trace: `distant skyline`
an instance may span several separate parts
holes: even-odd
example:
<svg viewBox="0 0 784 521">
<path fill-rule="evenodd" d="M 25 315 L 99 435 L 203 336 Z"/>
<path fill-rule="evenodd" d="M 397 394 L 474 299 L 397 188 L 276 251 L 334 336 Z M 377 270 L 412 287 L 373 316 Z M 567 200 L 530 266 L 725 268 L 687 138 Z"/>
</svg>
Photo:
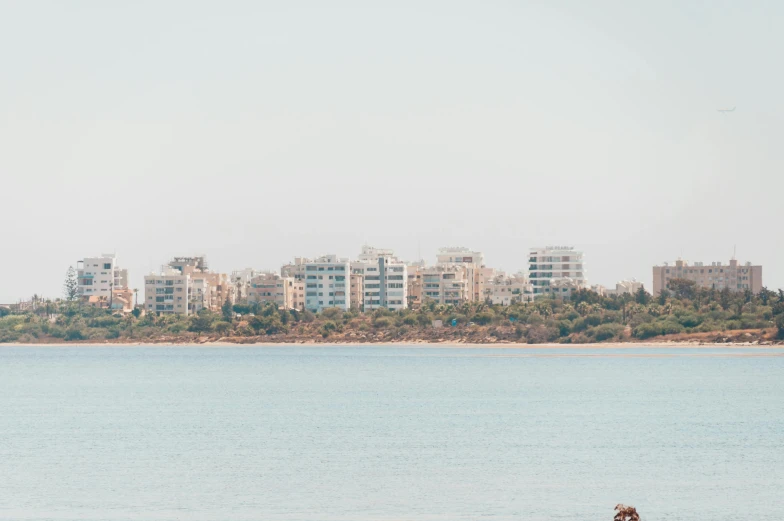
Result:
<svg viewBox="0 0 784 521">
<path fill-rule="evenodd" d="M 778 64 L 784 39 L 777 22 L 784 19 L 784 3 L 771 1 L 690 3 L 674 2 L 399 2 L 385 6 L 356 2 L 237 2 L 0 2 L 0 55 L 4 67 L 0 91 L 0 304 L 32 295 L 59 296 L 67 267 L 83 257 L 116 252 L 134 287 L 173 256 L 206 253 L 214 270 L 275 269 L 295 256 L 357 255 L 363 244 L 394 249 L 400 258 L 434 260 L 437 247 L 459 245 L 484 252 L 487 265 L 513 272 L 526 267 L 528 248 L 566 243 L 584 251 L 589 282 L 611 287 L 619 279 L 638 278 L 650 289 L 652 265 L 682 257 L 691 261 L 728 261 L 737 246 L 737 259 L 762 265 L 765 286 L 784 288 L 784 247 L 777 230 L 783 220 L 784 71 Z"/>
</svg>

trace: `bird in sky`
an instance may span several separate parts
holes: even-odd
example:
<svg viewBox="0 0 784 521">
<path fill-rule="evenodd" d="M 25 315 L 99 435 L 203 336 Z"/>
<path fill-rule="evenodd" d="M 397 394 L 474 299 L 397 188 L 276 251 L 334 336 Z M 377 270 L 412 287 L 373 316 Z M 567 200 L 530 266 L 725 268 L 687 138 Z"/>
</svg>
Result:
<svg viewBox="0 0 784 521">
<path fill-rule="evenodd" d="M 717 109 L 717 111 L 724 114 L 734 112 L 736 107 L 734 106 L 730 109 Z"/>
</svg>

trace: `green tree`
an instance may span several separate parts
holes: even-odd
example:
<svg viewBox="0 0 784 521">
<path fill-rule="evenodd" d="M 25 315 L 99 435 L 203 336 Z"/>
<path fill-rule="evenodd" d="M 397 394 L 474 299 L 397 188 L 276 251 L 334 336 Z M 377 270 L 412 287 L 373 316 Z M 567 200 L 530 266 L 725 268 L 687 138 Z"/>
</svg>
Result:
<svg viewBox="0 0 784 521">
<path fill-rule="evenodd" d="M 696 295 L 696 282 L 691 280 L 676 278 L 669 281 L 668 285 L 668 289 L 671 290 L 676 297 L 682 299 L 694 299 Z"/>
<path fill-rule="evenodd" d="M 770 291 L 767 287 L 762 287 L 758 295 L 759 298 L 763 305 L 768 305 L 776 295 L 775 292 Z"/>
<path fill-rule="evenodd" d="M 227 297 L 221 308 L 222 314 L 225 321 L 231 323 L 233 318 L 233 310 L 232 305 L 228 297 Z"/>
<path fill-rule="evenodd" d="M 784 340 L 784 314 L 781 314 L 776 317 L 777 334 L 777 338 L 781 340 Z"/>
<path fill-rule="evenodd" d="M 188 331 L 197 333 L 197 336 L 200 337 L 202 333 L 208 332 L 212 330 L 213 316 L 206 314 L 201 314 L 190 317 L 190 322 L 188 326 Z"/>
<path fill-rule="evenodd" d="M 660 306 L 664 306 L 667 304 L 667 300 L 669 297 L 669 291 L 666 289 L 662 288 L 658 296 L 657 301 Z"/>
<path fill-rule="evenodd" d="M 645 289 L 642 284 L 635 294 L 635 302 L 642 305 L 647 305 L 652 301 L 652 297 Z"/>
<path fill-rule="evenodd" d="M 224 335 L 229 332 L 232 328 L 232 324 L 227 321 L 220 321 L 215 324 L 213 328 L 218 334 Z"/>
<path fill-rule="evenodd" d="M 67 301 L 71 302 L 77 300 L 78 290 L 78 284 L 76 272 L 73 266 L 69 266 L 69 267 L 66 273 L 66 276 L 63 288 L 64 290 L 64 295 Z"/>
</svg>

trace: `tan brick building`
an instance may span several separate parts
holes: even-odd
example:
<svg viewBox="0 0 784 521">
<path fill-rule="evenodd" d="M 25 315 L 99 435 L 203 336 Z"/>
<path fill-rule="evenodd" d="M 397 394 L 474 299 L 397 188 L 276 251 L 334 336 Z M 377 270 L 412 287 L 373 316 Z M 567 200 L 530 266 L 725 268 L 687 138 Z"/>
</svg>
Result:
<svg viewBox="0 0 784 521">
<path fill-rule="evenodd" d="M 762 266 L 756 266 L 748 262 L 742 265 L 735 259 L 731 259 L 728 265 L 724 265 L 719 262 L 713 262 L 709 264 L 699 262 L 689 265 L 687 261 L 678 260 L 673 264 L 666 263 L 662 266 L 653 266 L 653 294 L 658 295 L 666 288 L 671 279 L 683 279 L 695 281 L 698 287 L 705 288 L 714 288 L 718 290 L 728 288 L 732 291 L 741 291 L 750 290 L 754 293 L 758 293 L 762 287 Z"/>
</svg>

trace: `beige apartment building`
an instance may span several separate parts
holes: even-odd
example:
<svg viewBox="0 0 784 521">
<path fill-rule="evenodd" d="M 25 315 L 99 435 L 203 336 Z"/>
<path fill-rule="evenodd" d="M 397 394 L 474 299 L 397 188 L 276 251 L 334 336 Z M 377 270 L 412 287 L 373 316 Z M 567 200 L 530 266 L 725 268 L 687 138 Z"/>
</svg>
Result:
<svg viewBox="0 0 784 521">
<path fill-rule="evenodd" d="M 296 289 L 295 288 L 295 280 L 290 277 L 283 277 L 275 273 L 262 273 L 253 278 L 248 289 L 248 303 L 257 303 L 261 304 L 272 303 L 276 304 L 279 309 L 298 309 L 295 304 Z"/>
<path fill-rule="evenodd" d="M 350 309 L 363 310 L 364 292 L 364 273 L 352 273 L 350 276 Z"/>
<path fill-rule="evenodd" d="M 165 314 L 175 314 L 188 315 L 190 312 L 189 308 L 191 283 L 190 276 L 173 269 L 168 269 L 159 274 L 152 274 L 145 276 L 145 293 L 144 308 L 148 313 Z"/>
<path fill-rule="evenodd" d="M 438 250 L 436 258 L 437 260 L 437 266 L 461 266 L 465 268 L 465 277 L 469 286 L 469 293 L 466 300 L 473 301 L 478 301 L 483 298 L 485 282 L 495 276 L 495 269 L 484 267 L 484 256 L 482 252 L 473 251 L 465 247 L 445 247 Z"/>
<path fill-rule="evenodd" d="M 407 267 L 407 287 L 408 309 L 419 309 L 423 301 L 423 282 L 422 278 L 423 270 L 425 269 L 424 264 L 420 263 L 416 264 L 409 264 Z"/>
<path fill-rule="evenodd" d="M 190 300 L 191 312 L 197 312 L 202 309 L 207 309 L 215 312 L 219 311 L 227 299 L 233 304 L 235 300 L 235 287 L 228 274 L 209 271 L 209 267 L 205 256 L 194 256 L 192 257 L 175 257 L 169 263 L 167 269 L 175 270 L 184 275 L 189 275 L 192 288 Z"/>
<path fill-rule="evenodd" d="M 294 309 L 301 311 L 305 309 L 305 280 L 300 280 L 294 279 L 292 287 L 293 294 L 292 295 L 292 304 Z"/>
<path fill-rule="evenodd" d="M 472 299 L 473 288 L 468 279 L 466 266 L 454 265 L 441 265 L 434 267 L 422 269 L 422 302 L 434 301 L 440 304 L 458 305 Z"/>
<path fill-rule="evenodd" d="M 719 262 L 713 262 L 708 265 L 701 262 L 695 262 L 692 266 L 686 261 L 678 259 L 673 265 L 666 263 L 662 266 L 653 266 L 653 294 L 658 295 L 666 288 L 671 279 L 684 279 L 696 282 L 697 287 L 720 290 L 727 288 L 732 291 L 742 291 L 749 290 L 756 294 L 762 289 L 762 266 L 753 265 L 749 262 L 742 265 L 735 259 L 731 259 L 728 265 L 724 265 Z"/>
</svg>

